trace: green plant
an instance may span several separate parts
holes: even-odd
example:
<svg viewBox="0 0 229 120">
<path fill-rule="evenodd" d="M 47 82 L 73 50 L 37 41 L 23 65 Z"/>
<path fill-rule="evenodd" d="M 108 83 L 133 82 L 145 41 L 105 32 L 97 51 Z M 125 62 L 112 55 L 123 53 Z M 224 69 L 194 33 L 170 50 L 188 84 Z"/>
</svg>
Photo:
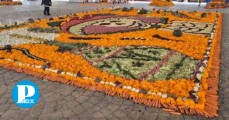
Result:
<svg viewBox="0 0 229 120">
<path fill-rule="evenodd" d="M 47 24 L 52 27 L 59 27 L 63 21 L 57 21 L 53 22 L 48 22 Z"/>
<path fill-rule="evenodd" d="M 206 13 L 202 13 L 201 16 L 201 18 L 203 18 L 207 16 L 207 14 Z"/>
<path fill-rule="evenodd" d="M 50 19 L 49 17 L 49 20 L 53 20 L 55 19 L 51 17 Z"/>
<path fill-rule="evenodd" d="M 121 10 L 124 12 L 129 12 L 129 9 L 126 7 L 125 7 Z"/>
<path fill-rule="evenodd" d="M 182 36 L 182 31 L 178 29 L 176 30 L 175 31 L 174 29 L 173 36 L 180 37 Z"/>
<path fill-rule="evenodd" d="M 168 23 L 169 18 L 161 18 L 161 23 L 166 24 Z"/>
<path fill-rule="evenodd" d="M 134 10 L 134 7 L 130 7 L 130 10 Z"/>
<path fill-rule="evenodd" d="M 34 19 L 30 18 L 28 19 L 28 23 L 34 23 L 36 21 Z"/>
<path fill-rule="evenodd" d="M 47 33 L 59 33 L 60 31 L 56 28 L 45 28 L 35 27 L 31 27 L 33 28 L 28 28 L 27 30 L 32 32 L 36 32 Z"/>
<path fill-rule="evenodd" d="M 146 10 L 142 8 L 138 13 L 139 14 L 147 14 L 147 10 Z"/>
</svg>

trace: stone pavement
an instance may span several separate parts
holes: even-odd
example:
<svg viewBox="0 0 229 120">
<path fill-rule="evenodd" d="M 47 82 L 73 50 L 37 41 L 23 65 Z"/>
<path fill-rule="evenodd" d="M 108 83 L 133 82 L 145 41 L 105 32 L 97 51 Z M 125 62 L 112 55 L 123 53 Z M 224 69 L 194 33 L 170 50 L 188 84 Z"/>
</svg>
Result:
<svg viewBox="0 0 229 120">
<path fill-rule="evenodd" d="M 222 9 L 217 11 L 224 12 L 223 37 L 222 43 L 221 62 L 220 87 L 219 96 L 220 96 L 219 103 L 220 108 L 219 113 L 219 117 L 215 118 L 206 118 L 199 116 L 188 116 L 184 115 L 178 116 L 170 114 L 158 108 L 147 108 L 143 105 L 135 104 L 130 100 L 123 99 L 118 97 L 113 97 L 97 92 L 93 92 L 67 85 L 40 79 L 32 76 L 21 73 L 18 73 L 10 70 L 4 69 L 0 67 L 0 120 L 48 120 L 52 119 L 59 120 L 71 120 L 114 120 L 118 119 L 125 120 L 191 120 L 229 120 L 229 55 L 229 9 Z M 40 90 L 41 96 L 40 100 L 37 105 L 30 109 L 22 109 L 14 105 L 11 96 L 13 86 L 19 81 L 24 79 L 28 79 L 34 81 L 38 86 Z M 24 6 L 16 6 L 0 7 L 0 23 L 7 23 L 19 20 L 24 21 L 31 17 L 34 18 L 40 17 L 41 18 L 46 18 L 42 14 L 42 8 L 39 2 L 24 2 Z M 60 15 L 99 8 L 102 8 L 97 3 L 86 7 L 78 3 L 58 2 L 54 2 L 54 6 L 52 8 L 52 16 Z M 176 6 L 162 8 L 169 10 L 185 9 L 190 10 L 204 10 L 203 6 L 199 7 L 195 4 L 177 4 Z M 119 5 L 120 6 L 125 6 L 151 9 L 154 8 L 149 6 L 145 3 L 130 3 Z M 114 5 L 103 5 L 103 7 L 110 7 Z M 206 11 L 215 11 L 214 9 Z"/>
</svg>

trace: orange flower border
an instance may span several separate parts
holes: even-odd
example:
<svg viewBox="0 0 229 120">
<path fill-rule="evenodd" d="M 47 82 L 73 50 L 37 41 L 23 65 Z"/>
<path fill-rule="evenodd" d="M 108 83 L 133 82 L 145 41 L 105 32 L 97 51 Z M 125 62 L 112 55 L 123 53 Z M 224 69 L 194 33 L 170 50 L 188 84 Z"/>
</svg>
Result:
<svg viewBox="0 0 229 120">
<path fill-rule="evenodd" d="M 151 1 L 150 6 L 174 6 L 174 2 L 173 4 L 172 0 L 167 1 L 167 0 L 164 1 L 160 0 L 152 0 L 152 3 Z"/>
<path fill-rule="evenodd" d="M 204 102 L 205 103 L 203 107 L 193 107 L 193 103 L 194 104 L 192 100 L 187 100 L 183 105 L 177 104 L 180 100 L 179 98 L 175 100 L 172 98 L 162 98 L 157 95 L 151 96 L 140 93 L 133 92 L 127 89 L 124 89 L 106 84 L 102 84 L 98 83 L 94 80 L 90 80 L 90 78 L 78 78 L 71 76 L 67 74 L 63 75 L 57 74 L 49 71 L 45 71 L 41 69 L 37 69 L 33 68 L 28 65 L 21 66 L 17 63 L 11 60 L 7 59 L 0 60 L 0 65 L 5 68 L 14 70 L 18 72 L 23 72 L 41 78 L 47 79 L 52 81 L 64 83 L 69 84 L 87 89 L 94 91 L 99 91 L 113 96 L 116 94 L 121 97 L 126 98 L 131 98 L 134 102 L 139 103 L 145 104 L 146 106 L 163 107 L 165 111 L 175 114 L 179 115 L 183 113 L 191 115 L 197 114 L 202 115 L 208 117 L 213 117 L 217 116 L 218 106 L 218 97 L 217 93 L 218 89 L 219 69 L 220 61 L 219 63 L 220 48 L 222 28 L 222 18 L 223 18 L 222 14 L 218 14 L 219 16 L 214 37 L 211 51 L 210 56 L 211 56 L 207 66 L 206 71 L 207 75 L 205 75 L 201 81 L 202 86 L 207 85 L 209 89 L 207 89 L 206 94 L 203 94 L 206 99 Z"/>
<path fill-rule="evenodd" d="M 22 2 L 18 1 L 5 1 L 7 2 L 4 1 L 2 2 L 0 2 L 0 6 L 7 5 L 22 5 Z"/>
</svg>

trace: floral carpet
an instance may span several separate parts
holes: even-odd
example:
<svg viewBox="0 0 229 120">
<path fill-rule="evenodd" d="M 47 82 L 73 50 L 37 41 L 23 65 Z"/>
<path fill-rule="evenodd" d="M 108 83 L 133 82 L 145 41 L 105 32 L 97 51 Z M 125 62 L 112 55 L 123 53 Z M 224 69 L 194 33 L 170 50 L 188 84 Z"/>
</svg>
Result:
<svg viewBox="0 0 229 120">
<path fill-rule="evenodd" d="M 6 0 L 1 0 L 0 2 L 0 6 L 13 5 L 22 5 L 22 2 L 18 1 Z"/>
<path fill-rule="evenodd" d="M 96 10 L 41 20 L 41 19 L 34 20 L 30 18 L 27 23 L 0 26 L 0 65 L 6 68 L 25 73 L 49 80 L 73 85 L 94 91 L 99 91 L 111 95 L 115 95 L 132 100 L 137 103 L 145 104 L 146 106 L 161 107 L 165 110 L 173 114 L 177 114 L 202 115 L 208 117 L 217 117 L 218 104 L 219 57 L 222 27 L 222 13 L 207 13 L 194 11 L 192 12 L 182 11 L 144 10 L 146 9 L 137 10 L 132 8 Z"/>
</svg>

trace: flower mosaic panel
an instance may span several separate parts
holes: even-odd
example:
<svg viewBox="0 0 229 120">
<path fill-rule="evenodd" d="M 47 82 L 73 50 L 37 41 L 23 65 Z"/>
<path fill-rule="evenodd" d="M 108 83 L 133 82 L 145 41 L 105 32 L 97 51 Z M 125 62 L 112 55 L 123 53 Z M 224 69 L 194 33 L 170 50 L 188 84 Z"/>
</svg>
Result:
<svg viewBox="0 0 229 120">
<path fill-rule="evenodd" d="M 172 24 L 167 26 L 167 27 L 161 29 L 170 30 L 172 30 L 179 29 L 183 31 L 184 32 L 190 33 L 203 34 L 209 34 L 211 33 L 213 29 L 214 23 L 206 23 L 202 22 L 204 23 L 193 22 L 189 22 L 177 21 L 173 21 Z"/>
<path fill-rule="evenodd" d="M 139 10 L 131 8 L 125 8 L 121 9 L 115 9 L 97 10 L 62 16 L 40 20 L 30 20 L 26 23 L 20 25 L 0 26 L 0 65 L 6 68 L 22 72 L 53 81 L 60 82 L 95 91 L 99 91 L 111 95 L 116 95 L 125 98 L 132 99 L 134 102 L 144 104 L 150 107 L 161 107 L 165 110 L 173 114 L 187 114 L 192 115 L 196 114 L 208 117 L 213 117 L 217 116 L 218 104 L 218 94 L 219 60 L 222 23 L 222 14 L 218 13 L 211 13 L 179 11 L 144 10 L 144 9 Z"/>
</svg>

